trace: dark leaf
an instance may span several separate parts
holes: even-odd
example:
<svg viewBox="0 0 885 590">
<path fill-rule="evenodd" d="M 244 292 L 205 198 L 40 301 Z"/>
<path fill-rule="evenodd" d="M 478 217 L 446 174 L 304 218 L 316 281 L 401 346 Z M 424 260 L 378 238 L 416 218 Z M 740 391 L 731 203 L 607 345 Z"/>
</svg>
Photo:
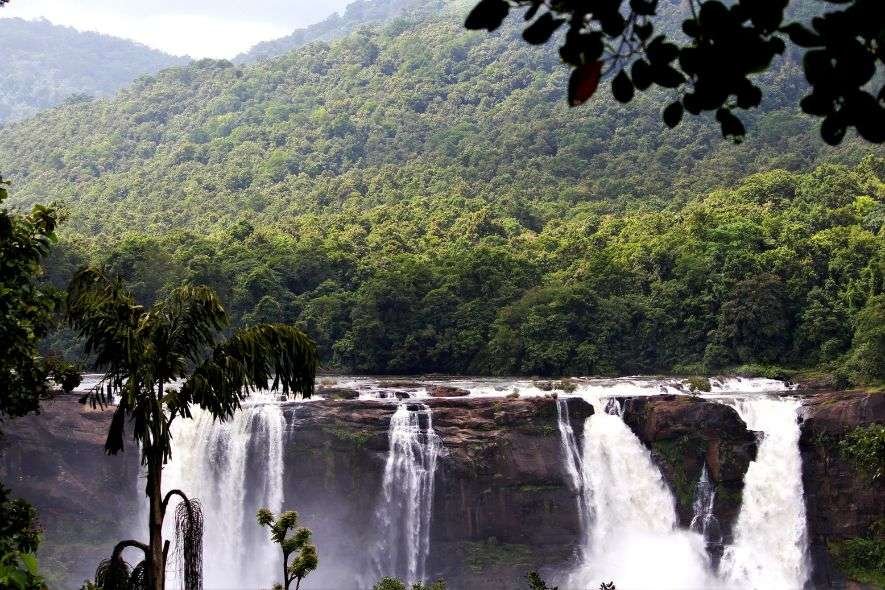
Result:
<svg viewBox="0 0 885 590">
<path fill-rule="evenodd" d="M 804 48 L 818 47 L 823 45 L 823 39 L 818 35 L 798 23 L 791 23 L 779 29 L 787 34 L 793 43 Z"/>
<path fill-rule="evenodd" d="M 824 118 L 820 128 L 821 135 L 825 142 L 834 146 L 840 144 L 846 133 L 847 128 L 844 120 L 840 113 L 834 112 Z"/>
<path fill-rule="evenodd" d="M 745 135 L 745 129 L 743 123 L 729 110 L 725 108 L 719 108 L 716 113 L 716 118 L 720 123 L 723 137 L 727 138 L 730 137 L 738 140 Z"/>
<path fill-rule="evenodd" d="M 550 12 L 546 12 L 536 20 L 523 31 L 523 37 L 528 43 L 537 45 L 542 44 L 549 40 L 552 35 L 564 21 L 561 19 L 555 19 Z"/>
<path fill-rule="evenodd" d="M 683 105 L 677 100 L 666 107 L 663 112 L 663 119 L 668 128 L 674 128 L 680 123 L 684 113 Z"/>
<path fill-rule="evenodd" d="M 652 82 L 652 74 L 650 65 L 643 60 L 638 60 L 631 66 L 631 76 L 633 83 L 638 90 L 643 91 L 650 87 Z"/>
<path fill-rule="evenodd" d="M 634 97 L 634 86 L 626 72 L 622 69 L 614 78 L 612 82 L 612 93 L 615 99 L 623 103 L 628 103 Z"/>
<path fill-rule="evenodd" d="M 509 6 L 507 2 L 503 0 L 481 0 L 471 11 L 468 15 L 465 21 L 465 28 L 472 30 L 486 29 L 491 32 L 499 27 L 508 14 L 509 10 Z"/>
</svg>

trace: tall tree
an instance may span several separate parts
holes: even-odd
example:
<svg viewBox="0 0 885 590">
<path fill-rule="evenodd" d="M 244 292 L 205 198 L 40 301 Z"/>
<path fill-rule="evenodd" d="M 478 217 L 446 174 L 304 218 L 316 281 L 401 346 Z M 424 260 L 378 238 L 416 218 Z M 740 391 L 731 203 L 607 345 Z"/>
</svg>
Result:
<svg viewBox="0 0 885 590">
<path fill-rule="evenodd" d="M 260 508 L 257 513 L 257 520 L 259 525 L 269 527 L 272 541 L 280 545 L 282 556 L 283 584 L 274 587 L 289 590 L 292 581 L 296 583 L 295 590 L 299 590 L 301 581 L 318 566 L 318 559 L 316 546 L 311 543 L 311 531 L 304 527 L 298 527 L 298 514 L 294 511 L 286 511 L 276 518 L 268 508 Z"/>
<path fill-rule="evenodd" d="M 175 289 L 148 309 L 138 305 L 119 278 L 111 278 L 99 270 L 86 268 L 76 273 L 70 284 L 67 303 L 70 323 L 85 340 L 85 352 L 94 354 L 96 364 L 104 373 L 98 385 L 82 401 L 102 405 L 117 402 L 105 445 L 107 454 L 115 454 L 124 450 L 124 430 L 127 419 L 147 471 L 146 494 L 149 500 L 149 542 L 121 541 L 95 577 L 105 580 L 105 589 L 126 580 L 156 590 L 164 589 L 168 544 L 163 540 L 162 527 L 172 496 L 182 498 L 176 517 L 185 586 L 190 589 L 202 587 L 199 504 L 190 501 L 180 489 L 163 492 L 162 471 L 172 454 L 171 424 L 178 418 L 191 418 L 191 405 L 199 406 L 221 420 L 231 418 L 243 399 L 256 390 L 277 390 L 309 397 L 313 391 L 317 358 L 314 343 L 295 327 L 279 324 L 265 324 L 243 328 L 223 339 L 229 318 L 214 292 L 207 287 L 186 285 Z M 130 574 L 120 552 L 128 546 L 142 550 L 146 558 Z"/>
<path fill-rule="evenodd" d="M 741 138 L 745 127 L 732 110 L 758 107 L 764 95 L 751 77 L 769 68 L 777 55 L 785 53 L 788 41 L 807 50 L 802 63 L 811 91 L 799 104 L 806 113 L 823 118 L 820 135 L 830 144 L 839 144 L 851 126 L 869 142 L 880 143 L 885 139 L 885 88 L 883 84 L 883 49 L 885 9 L 881 0 L 828 0 L 817 4 L 835 9 L 813 17 L 810 28 L 800 22 L 787 22 L 787 6 L 800 4 L 799 0 L 737 0 L 729 3 L 716 0 L 689 0 L 690 15 L 682 22 L 681 35 L 664 28 L 661 12 L 672 9 L 672 2 L 653 0 L 599 0 L 592 2 L 548 0 L 480 0 L 465 21 L 466 28 L 496 30 L 512 9 L 525 9 L 524 39 L 531 44 L 545 44 L 565 24 L 568 30 L 561 38 L 560 56 L 572 69 L 567 98 L 573 107 L 584 103 L 595 93 L 602 78 L 610 77 L 613 96 L 620 102 L 629 103 L 637 92 L 655 85 L 672 91 L 676 99 L 663 110 L 663 119 L 670 128 L 678 125 L 685 111 L 697 115 L 704 111 L 715 111 L 723 136 Z"/>
</svg>

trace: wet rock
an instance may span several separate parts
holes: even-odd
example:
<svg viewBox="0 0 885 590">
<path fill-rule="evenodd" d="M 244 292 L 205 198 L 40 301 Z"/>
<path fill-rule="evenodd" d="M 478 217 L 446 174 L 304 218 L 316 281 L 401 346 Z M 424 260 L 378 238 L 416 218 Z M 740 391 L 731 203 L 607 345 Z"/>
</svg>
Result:
<svg viewBox="0 0 885 590">
<path fill-rule="evenodd" d="M 389 380 L 387 381 L 381 381 L 377 384 L 380 388 L 403 389 L 420 389 L 425 385 L 417 381 L 403 380 Z"/>
<path fill-rule="evenodd" d="M 359 393 L 356 389 L 333 387 L 320 387 L 316 392 L 318 395 L 326 399 L 341 400 L 347 400 L 356 399 L 359 397 Z"/>
<path fill-rule="evenodd" d="M 802 454 L 803 476 L 813 568 L 813 582 L 815 587 L 846 588 L 852 585 L 839 570 L 830 553 L 828 546 L 852 539 L 882 537 L 885 520 L 885 479 L 865 470 L 840 445 L 846 435 L 858 428 L 885 423 L 885 395 L 851 391 L 824 392 L 808 396 L 803 402 L 800 448 Z"/>
<path fill-rule="evenodd" d="M 429 396 L 438 398 L 443 397 L 461 397 L 468 396 L 470 392 L 464 389 L 446 385 L 430 385 L 426 388 Z"/>
</svg>

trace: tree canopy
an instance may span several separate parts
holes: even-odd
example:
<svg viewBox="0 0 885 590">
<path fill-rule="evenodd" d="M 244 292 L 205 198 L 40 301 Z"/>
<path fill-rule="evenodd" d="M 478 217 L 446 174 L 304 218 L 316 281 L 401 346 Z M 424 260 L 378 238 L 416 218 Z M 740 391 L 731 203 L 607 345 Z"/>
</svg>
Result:
<svg viewBox="0 0 885 590">
<path fill-rule="evenodd" d="M 679 31 L 671 30 L 667 11 L 673 11 L 673 1 L 665 0 L 598 0 L 593 2 L 538 0 L 481 0 L 467 16 L 466 28 L 496 30 L 513 9 L 522 9 L 526 25 L 522 37 L 530 44 L 545 44 L 564 25 L 567 31 L 560 38 L 560 57 L 573 68 L 568 86 L 568 100 L 573 107 L 585 103 L 595 92 L 602 78 L 610 77 L 612 94 L 619 102 L 631 102 L 636 92 L 655 86 L 670 90 L 673 99 L 663 111 L 663 119 L 670 128 L 679 124 L 685 111 L 694 115 L 714 110 L 724 137 L 742 138 L 746 128 L 733 111 L 758 107 L 763 100 L 763 89 L 755 75 L 771 67 L 776 56 L 786 53 L 788 43 L 807 50 L 802 58 L 805 77 L 812 91 L 799 102 L 804 112 L 823 119 L 819 130 L 826 143 L 839 144 L 851 126 L 869 142 L 880 143 L 885 139 L 885 92 L 883 71 L 885 10 L 880 0 L 830 0 L 818 3 L 830 10 L 814 15 L 809 24 L 788 18 L 789 5 L 801 7 L 794 14 L 809 11 L 810 2 L 783 0 L 691 0 Z"/>
</svg>

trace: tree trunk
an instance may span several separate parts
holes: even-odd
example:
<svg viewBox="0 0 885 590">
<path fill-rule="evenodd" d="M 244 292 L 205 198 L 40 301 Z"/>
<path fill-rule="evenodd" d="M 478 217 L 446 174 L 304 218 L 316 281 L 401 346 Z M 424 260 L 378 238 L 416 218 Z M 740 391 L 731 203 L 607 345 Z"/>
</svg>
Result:
<svg viewBox="0 0 885 590">
<path fill-rule="evenodd" d="M 164 517 L 163 497 L 161 484 L 162 466 L 162 451 L 151 449 L 148 458 L 148 476 L 147 491 L 150 505 L 149 514 L 149 546 L 150 552 L 148 566 L 150 575 L 149 586 L 152 590 L 165 590 L 165 562 L 164 547 L 162 535 L 162 528 Z"/>
</svg>

